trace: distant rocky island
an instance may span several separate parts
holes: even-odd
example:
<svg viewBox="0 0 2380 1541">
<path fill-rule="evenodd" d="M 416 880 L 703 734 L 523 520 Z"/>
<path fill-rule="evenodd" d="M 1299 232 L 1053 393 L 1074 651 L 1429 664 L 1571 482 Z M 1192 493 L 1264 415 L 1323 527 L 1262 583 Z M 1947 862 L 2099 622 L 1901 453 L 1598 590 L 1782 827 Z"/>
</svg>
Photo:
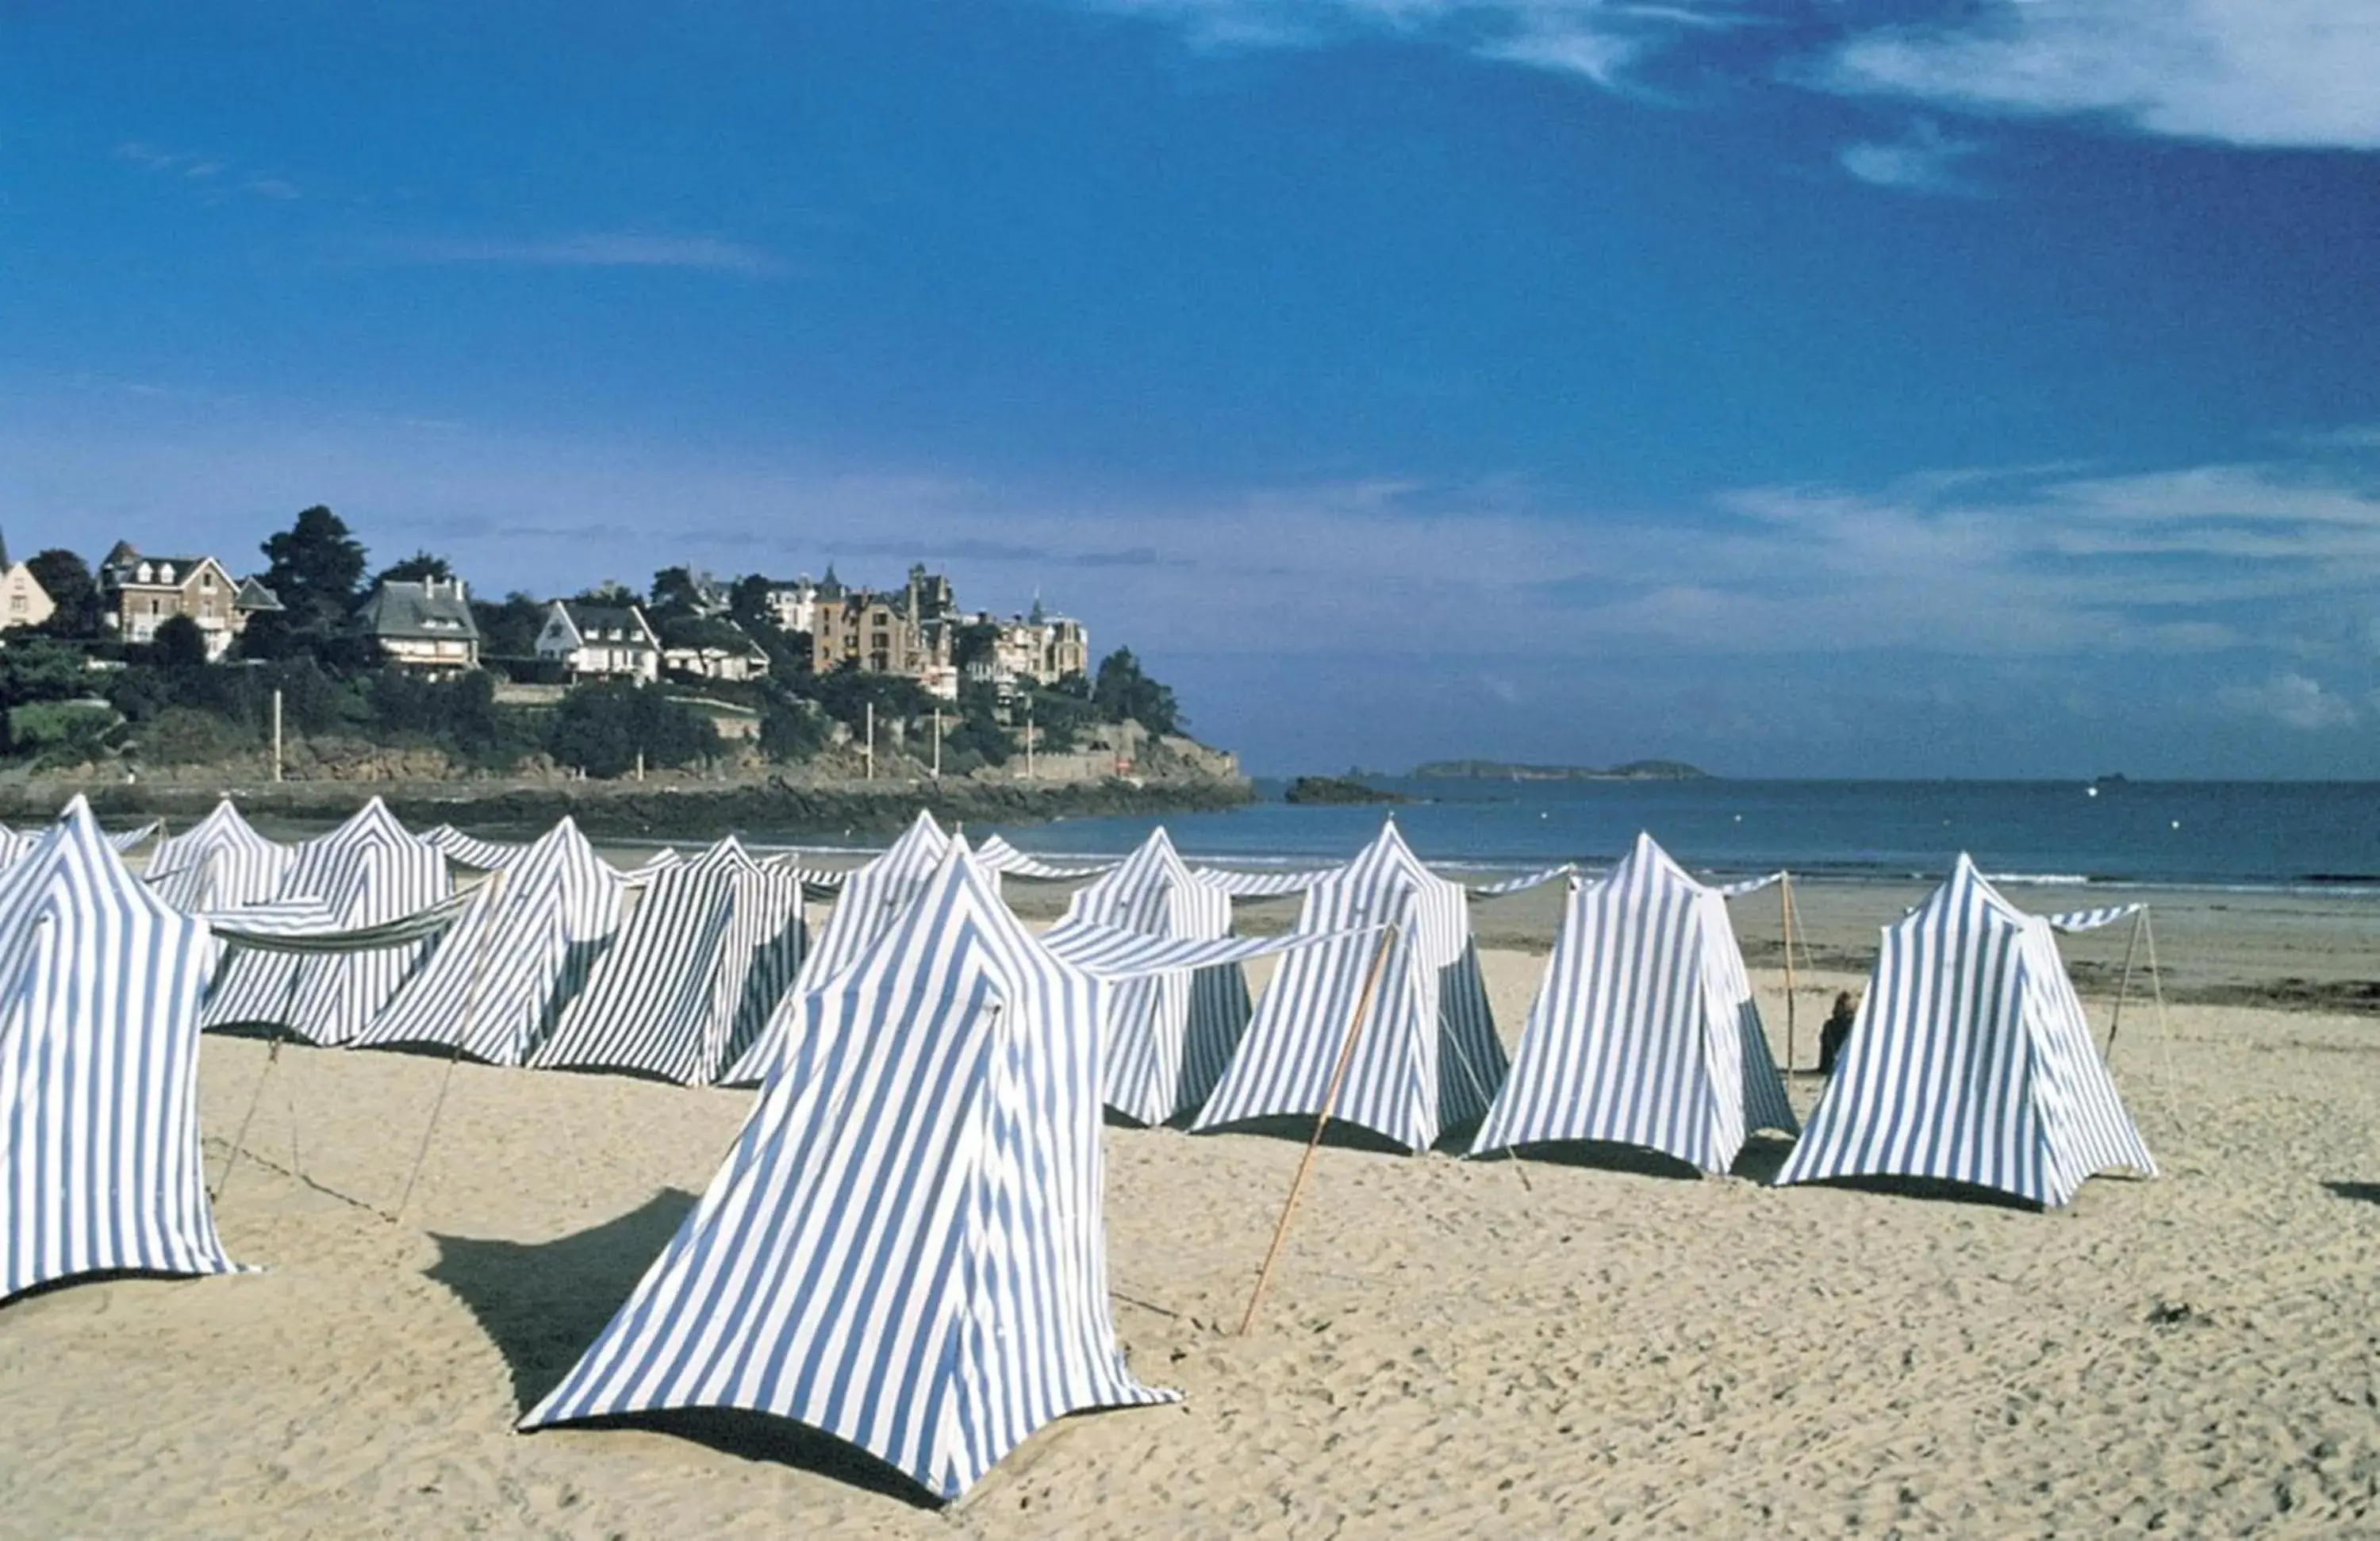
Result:
<svg viewBox="0 0 2380 1541">
<path fill-rule="evenodd" d="M 1345 805 L 1405 803 L 1412 800 L 1401 794 L 1371 786 L 1354 777 L 1304 776 L 1292 781 L 1283 793 L 1283 802 L 1294 805 Z"/>
<path fill-rule="evenodd" d="M 1689 780 L 1708 779 L 1708 772 L 1688 763 L 1663 759 L 1636 760 L 1606 768 L 1524 764 L 1479 759 L 1427 762 L 1413 768 L 1411 778 L 1426 780 L 1605 781 Z"/>
</svg>

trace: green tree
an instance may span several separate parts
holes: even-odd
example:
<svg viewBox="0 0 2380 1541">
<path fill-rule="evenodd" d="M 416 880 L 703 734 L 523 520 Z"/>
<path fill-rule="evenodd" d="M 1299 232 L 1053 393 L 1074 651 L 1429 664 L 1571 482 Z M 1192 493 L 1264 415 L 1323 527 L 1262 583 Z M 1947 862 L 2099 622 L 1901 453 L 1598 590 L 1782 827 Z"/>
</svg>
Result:
<svg viewBox="0 0 2380 1541">
<path fill-rule="evenodd" d="M 149 646 L 151 661 L 160 668 L 176 672 L 202 668 L 209 662 L 207 642 L 203 630 L 187 614 L 176 613 L 162 622 L 153 633 Z"/>
<path fill-rule="evenodd" d="M 578 767 L 592 776 L 613 777 L 632 770 L 640 751 L 649 768 L 684 765 L 720 751 L 717 730 L 706 717 L 667 696 L 661 686 L 606 682 L 579 687 L 566 695 L 552 720 L 546 737 L 547 749 L 558 763 Z"/>
<path fill-rule="evenodd" d="M 774 612 L 770 603 L 770 595 L 777 586 L 765 575 L 753 574 L 741 576 L 729 588 L 730 615 L 741 625 L 757 636 L 760 630 L 779 630 Z"/>
<path fill-rule="evenodd" d="M 771 700 L 763 711 L 759 744 L 763 756 L 781 762 L 797 762 L 811 758 L 826 746 L 829 736 L 828 719 L 808 702 L 781 698 Z"/>
<path fill-rule="evenodd" d="M 636 592 L 615 579 L 606 578 L 571 597 L 572 602 L 606 607 L 624 607 L 640 602 Z"/>
<path fill-rule="evenodd" d="M 103 610 L 98 588 L 90 568 L 79 555 L 66 549 L 48 549 L 27 560 L 27 567 L 55 605 L 54 613 L 39 629 L 46 635 L 61 638 L 86 639 L 98 637 L 102 634 Z"/>
<path fill-rule="evenodd" d="M 424 550 L 419 550 L 414 553 L 381 570 L 367 587 L 367 592 L 383 583 L 394 581 L 419 582 L 428 578 L 449 579 L 455 576 L 447 558 Z"/>
<path fill-rule="evenodd" d="M 269 564 L 264 579 L 290 613 L 292 625 L 302 635 L 343 627 L 358 599 L 358 588 L 366 566 L 366 551 L 341 519 L 326 506 L 315 505 L 299 513 L 291 529 L 273 535 L 261 545 Z"/>
<path fill-rule="evenodd" d="M 548 607 L 525 592 L 515 590 L 498 603 L 472 600 L 471 610 L 481 635 L 481 656 L 487 660 L 534 658 L 536 643 L 548 615 Z"/>
<path fill-rule="evenodd" d="M 80 650 L 45 637 L 13 641 L 0 655 L 0 708 L 77 698 L 90 692 L 91 681 Z"/>
<path fill-rule="evenodd" d="M 1170 734 L 1178 731 L 1182 722 L 1172 690 L 1147 675 L 1130 649 L 1119 649 L 1101 661 L 1092 686 L 1090 700 L 1100 715 L 1110 722 L 1136 721 L 1153 734 Z"/>
<path fill-rule="evenodd" d="M 684 566 L 673 566 L 656 571 L 652 579 L 648 608 L 656 623 L 664 618 L 693 614 L 698 608 L 698 591 L 690 570 Z"/>
</svg>

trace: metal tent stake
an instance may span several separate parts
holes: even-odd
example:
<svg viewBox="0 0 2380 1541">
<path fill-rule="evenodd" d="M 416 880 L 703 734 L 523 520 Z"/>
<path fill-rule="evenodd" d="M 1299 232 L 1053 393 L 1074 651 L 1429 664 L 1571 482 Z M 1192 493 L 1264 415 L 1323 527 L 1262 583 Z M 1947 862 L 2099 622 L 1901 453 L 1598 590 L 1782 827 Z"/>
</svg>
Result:
<svg viewBox="0 0 2380 1541">
<path fill-rule="evenodd" d="M 1351 1062 L 1359 1031 L 1366 1019 L 1386 958 L 1398 932 L 1392 924 L 1383 930 L 1342 1045 L 1312 1135 L 1301 1159 L 1236 1335 L 1246 1336 L 1282 1244 L 1293 1210 Z"/>
</svg>

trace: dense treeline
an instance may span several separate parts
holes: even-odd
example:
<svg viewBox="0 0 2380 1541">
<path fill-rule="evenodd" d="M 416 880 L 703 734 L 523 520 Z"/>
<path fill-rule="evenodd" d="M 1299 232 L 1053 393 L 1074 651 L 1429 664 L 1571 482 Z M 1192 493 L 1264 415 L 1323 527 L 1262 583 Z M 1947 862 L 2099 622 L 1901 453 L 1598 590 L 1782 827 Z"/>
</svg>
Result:
<svg viewBox="0 0 2380 1541">
<path fill-rule="evenodd" d="M 645 596 L 611 584 L 575 597 L 593 604 L 641 604 L 665 647 L 757 648 L 770 661 L 765 677 L 738 684 L 678 675 L 650 686 L 610 681 L 576 686 L 550 707 L 499 702 L 498 680 L 563 685 L 558 666 L 535 655 L 550 606 L 526 592 L 472 603 L 483 669 L 438 681 L 384 664 L 357 612 L 382 581 L 453 577 L 445 558 L 421 551 L 369 575 L 366 549 L 331 509 L 316 506 L 262 543 L 264 582 L 283 608 L 251 614 L 228 657 L 210 662 L 202 630 L 187 617 L 168 618 L 147 645 L 126 645 L 109 637 L 95 577 L 77 553 L 44 550 L 27 563 L 57 608 L 42 626 L 8 632 L 0 651 L 0 752 L 54 768 L 117 760 L 132 765 L 204 764 L 257 753 L 271 744 L 273 694 L 279 692 L 285 737 L 438 750 L 459 767 L 502 771 L 537 758 L 597 777 L 704 763 L 727 752 L 714 720 L 724 713 L 759 721 L 756 753 L 780 764 L 804 761 L 874 728 L 879 754 L 928 758 L 938 728 L 943 770 L 956 775 L 1019 755 L 1026 731 L 1041 752 L 1065 752 L 1094 724 L 1135 721 L 1160 734 L 1183 725 L 1172 690 L 1148 676 L 1128 649 L 1109 654 L 1090 679 L 1076 673 L 1046 687 L 1022 686 L 1006 704 L 983 682 L 963 684 L 957 703 L 936 700 L 911 679 L 844 669 L 814 673 L 810 637 L 780 629 L 768 602 L 771 580 L 757 575 L 736 580 L 724 615 L 703 613 L 701 588 L 685 567 L 662 569 Z M 961 657 L 982 640 L 961 635 Z"/>
</svg>

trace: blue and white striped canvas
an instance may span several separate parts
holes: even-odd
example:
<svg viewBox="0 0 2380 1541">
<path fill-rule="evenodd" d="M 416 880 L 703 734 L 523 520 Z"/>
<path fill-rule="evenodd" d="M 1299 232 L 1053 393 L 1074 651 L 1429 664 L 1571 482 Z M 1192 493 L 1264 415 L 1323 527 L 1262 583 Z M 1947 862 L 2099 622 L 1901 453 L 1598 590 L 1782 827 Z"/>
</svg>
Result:
<svg viewBox="0 0 2380 1541">
<path fill-rule="evenodd" d="M 433 945 L 431 941 L 308 957 L 233 947 L 207 999 L 202 1021 L 209 1027 L 250 1024 L 274 1025 L 317 1045 L 341 1045 L 358 1035 Z M 364 929 L 429 910 L 452 895 L 445 857 L 407 832 L 376 796 L 336 830 L 299 846 L 275 896 L 285 899 L 320 898 L 328 902 L 342 929 Z"/>
<path fill-rule="evenodd" d="M 487 840 L 468 835 L 448 824 L 440 824 L 421 833 L 419 838 L 456 864 L 482 871 L 494 871 L 509 867 L 530 848 L 528 844 Z"/>
<path fill-rule="evenodd" d="M 2048 923 L 2009 904 L 1961 853 L 1949 880 L 1910 915 L 1884 930 L 1881 953 L 1837 1069 L 1777 1183 L 1882 1175 L 1946 1180 L 1998 1190 L 2044 1206 L 2065 1206 L 2089 1176 L 2115 1169 L 2154 1176 L 2155 1168 L 2094 1043 Z"/>
<path fill-rule="evenodd" d="M 1219 1083 L 1251 1013 L 1244 968 L 1233 964 L 1203 969 L 1170 971 L 1121 983 L 1111 991 L 1102 1055 L 1102 1082 L 1107 1106 L 1145 1124 L 1158 1124 L 1201 1106 Z M 1193 877 L 1160 825 L 1124 862 L 1073 895 L 1065 916 L 1045 940 L 1061 952 L 1069 928 L 1112 927 L 1169 940 L 1210 940 L 1228 936 L 1232 922 L 1231 895 Z"/>
<path fill-rule="evenodd" d="M 1639 834 L 1632 853 L 1600 880 L 1572 887 L 1554 949 L 1506 1081 L 1471 1147 L 1474 1154 L 1528 1145 L 1576 1141 L 1608 1142 L 1649 1147 L 1714 1173 L 1729 1171 L 1751 1129 L 1798 1130 L 1770 1051 L 1721 892 L 1696 883 L 1646 834 Z"/>
<path fill-rule="evenodd" d="M 1297 927 L 1302 931 L 1346 931 L 1392 925 L 1396 928 L 1370 1008 L 1361 1027 L 1332 1118 L 1376 1132 L 1413 1151 L 1429 1148 L 1443 1132 L 1485 1115 L 1508 1067 L 1480 976 L 1463 887 L 1432 875 L 1409 850 L 1390 819 L 1378 838 L 1349 865 L 1309 888 Z M 1203 1131 L 1270 1115 L 1319 1113 L 1379 942 L 1367 934 L 1302 951 L 1288 956 L 1262 997 L 1226 1073 L 1191 1127 Z"/>
<path fill-rule="evenodd" d="M 472 894 L 470 907 L 427 962 L 393 996 L 352 1046 L 449 1045 L 486 1063 L 518 1066 L 552 1029 L 562 1012 L 585 986 L 595 961 L 619 928 L 625 885 L 567 816 L 551 831 L 507 859 Z"/>
<path fill-rule="evenodd" d="M 956 1499 L 1036 1428 L 1072 1411 L 1176 1400 L 1132 1377 L 1113 1331 L 1104 1253 L 1098 1050 L 1101 983 L 1051 957 L 1010 914 L 959 842 L 927 885 L 855 964 L 801 1000 L 801 1019 L 728 1159 L 670 1244 L 574 1369 L 524 1418 L 523 1428 L 667 1408 L 735 1407 L 793 1419 L 868 1451 L 941 1499 Z"/>
<path fill-rule="evenodd" d="M 900 917 L 941 867 L 952 842 L 928 812 L 920 811 L 908 828 L 881 855 L 844 876 L 839 895 L 792 985 L 759 1032 L 721 1077 L 722 1085 L 757 1085 L 765 1080 L 778 1061 L 789 1033 L 795 1028 L 799 999 L 858 960 Z"/>
<path fill-rule="evenodd" d="M 79 799 L 0 879 L 0 1300 L 53 1280 L 109 1269 L 200 1276 L 234 1270 L 217 1234 L 204 1188 L 196 1096 L 199 999 L 213 960 L 206 926 L 162 903 L 130 875 Z"/>
<path fill-rule="evenodd" d="M 151 854 L 143 876 L 152 892 L 174 907 L 191 913 L 259 904 L 276 898 L 296 853 L 293 847 L 258 834 L 227 798 L 188 831 L 163 839 Z"/>
<path fill-rule="evenodd" d="M 1075 881 L 1110 872 L 1119 865 L 1116 861 L 1092 859 L 1050 860 L 1022 852 L 996 833 L 984 842 L 976 853 L 976 859 L 984 869 L 1004 875 L 1046 881 Z"/>
<path fill-rule="evenodd" d="M 568 1003 L 552 1033 L 531 1052 L 528 1062 L 536 1067 L 634 1071 L 686 1084 L 712 1084 L 749 1046 L 792 983 L 801 962 L 806 937 L 800 880 L 785 872 L 763 868 L 731 835 L 692 860 L 657 871 L 643 882 L 612 945 L 596 961 L 585 988 Z"/>
</svg>

